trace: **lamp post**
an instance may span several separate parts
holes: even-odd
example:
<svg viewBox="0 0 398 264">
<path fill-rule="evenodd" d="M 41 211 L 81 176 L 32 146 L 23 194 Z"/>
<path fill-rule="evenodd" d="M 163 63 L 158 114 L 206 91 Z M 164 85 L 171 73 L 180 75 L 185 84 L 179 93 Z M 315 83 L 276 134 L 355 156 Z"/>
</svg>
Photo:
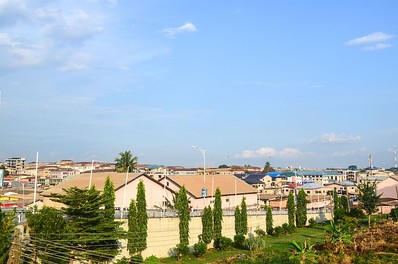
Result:
<svg viewBox="0 0 398 264">
<path fill-rule="evenodd" d="M 198 149 L 201 153 L 203 157 L 203 167 L 204 169 L 203 178 L 205 184 L 206 178 L 206 150 L 204 148 L 200 148 L 196 146 L 192 146 L 193 149 Z"/>
</svg>

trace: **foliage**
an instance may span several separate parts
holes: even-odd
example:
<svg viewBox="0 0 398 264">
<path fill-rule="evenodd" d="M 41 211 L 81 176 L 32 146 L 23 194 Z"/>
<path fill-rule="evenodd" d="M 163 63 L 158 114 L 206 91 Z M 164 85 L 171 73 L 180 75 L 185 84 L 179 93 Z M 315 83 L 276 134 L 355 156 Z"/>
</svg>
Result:
<svg viewBox="0 0 398 264">
<path fill-rule="evenodd" d="M 257 236 L 261 237 L 265 237 L 266 236 L 266 232 L 262 229 L 257 229 L 254 231 Z"/>
<path fill-rule="evenodd" d="M 198 242 L 193 245 L 194 250 L 193 254 L 197 257 L 200 257 L 204 255 L 206 253 L 207 249 L 207 244 L 201 241 Z"/>
<path fill-rule="evenodd" d="M 347 196 L 342 196 L 340 197 L 340 201 L 341 207 L 339 207 L 345 211 L 345 212 L 349 212 L 349 202 Z"/>
<path fill-rule="evenodd" d="M 212 210 L 210 206 L 206 207 L 205 207 L 203 212 L 202 219 L 202 234 L 201 239 L 202 239 L 204 243 L 208 244 L 212 241 L 213 237 L 213 214 Z"/>
<path fill-rule="evenodd" d="M 263 171 L 263 173 L 274 172 L 275 170 L 271 165 L 269 161 L 268 160 L 265 164 Z"/>
<path fill-rule="evenodd" d="M 103 194 L 104 204 L 104 216 L 109 219 L 113 219 L 115 214 L 115 189 L 113 184 L 108 175 L 107 177 L 104 186 Z"/>
<path fill-rule="evenodd" d="M 139 236 L 138 226 L 137 221 L 137 209 L 136 204 L 134 199 L 132 199 L 129 206 L 128 215 L 128 233 L 127 244 L 127 248 L 131 256 L 138 252 Z"/>
<path fill-rule="evenodd" d="M 396 222 L 398 221 L 398 208 L 393 208 L 390 213 L 390 215 L 393 221 Z"/>
<path fill-rule="evenodd" d="M 282 225 L 283 231 L 285 234 L 289 233 L 293 233 L 295 229 L 295 227 L 291 227 L 289 224 L 285 223 L 283 224 Z"/>
<path fill-rule="evenodd" d="M 156 264 L 161 263 L 160 259 L 157 257 L 153 255 L 152 255 L 148 257 L 147 257 L 144 262 L 146 264 Z"/>
<path fill-rule="evenodd" d="M 222 164 L 221 166 L 220 164 L 218 168 L 229 168 L 229 166 L 225 164 Z"/>
<path fill-rule="evenodd" d="M 236 234 L 234 237 L 234 246 L 238 248 L 240 248 L 245 240 L 245 236 L 241 234 Z"/>
<path fill-rule="evenodd" d="M 275 231 L 272 233 L 276 236 L 278 236 L 283 233 L 284 233 L 284 228 L 281 226 L 276 226 L 273 231 Z"/>
<path fill-rule="evenodd" d="M 272 235 L 273 231 L 273 218 L 272 211 L 270 207 L 267 208 L 266 217 L 266 232 L 268 235 Z"/>
<path fill-rule="evenodd" d="M 218 186 L 215 192 L 215 200 L 214 205 L 213 216 L 214 226 L 213 224 L 214 231 L 213 236 L 214 234 L 214 239 L 217 239 L 222 237 L 222 228 L 223 216 L 222 207 L 221 192 Z"/>
<path fill-rule="evenodd" d="M 348 222 L 343 225 L 336 225 L 334 221 L 330 221 L 330 225 L 325 228 L 326 232 L 327 232 L 325 236 L 325 243 L 330 245 L 330 246 L 333 250 L 335 253 L 339 253 L 343 251 L 344 247 L 346 244 L 350 244 L 352 240 L 352 236 L 350 228 L 350 223 Z"/>
<path fill-rule="evenodd" d="M 35 256 L 38 256 L 42 262 L 69 263 L 70 251 L 61 241 L 65 241 L 69 237 L 67 233 L 67 222 L 63 217 L 62 213 L 54 208 L 45 206 L 40 210 L 36 211 L 35 213 L 27 212 L 26 217 L 29 228 L 30 244 Z"/>
<path fill-rule="evenodd" d="M 244 235 L 248 233 L 248 225 L 247 210 L 246 199 L 247 198 L 243 197 L 241 203 L 241 229 L 240 233 Z"/>
<path fill-rule="evenodd" d="M 265 249 L 266 245 L 265 241 L 263 238 L 259 237 L 250 237 L 244 241 L 243 246 L 246 249 L 250 251 L 260 250 L 261 249 Z"/>
<path fill-rule="evenodd" d="M 309 227 L 315 227 L 317 225 L 317 221 L 313 218 L 311 218 L 307 221 L 309 222 Z"/>
<path fill-rule="evenodd" d="M 287 203 L 288 217 L 288 222 L 290 226 L 294 227 L 295 225 L 295 217 L 296 211 L 295 204 L 294 195 L 292 191 L 290 191 L 288 197 Z"/>
<path fill-rule="evenodd" d="M 188 255 L 190 253 L 189 246 L 187 244 L 183 243 L 179 243 L 179 245 L 178 243 L 174 249 L 174 252 L 178 259 L 179 259 L 183 256 Z"/>
<path fill-rule="evenodd" d="M 304 243 L 300 243 L 300 244 L 293 240 L 291 243 L 295 248 L 294 252 L 293 250 L 293 255 L 289 258 L 294 260 L 298 260 L 300 264 L 303 263 L 318 263 L 316 259 L 317 256 L 314 251 L 314 245 L 316 244 L 308 244 L 305 240 Z"/>
<path fill-rule="evenodd" d="M 301 189 L 298 194 L 297 202 L 296 221 L 296 226 L 299 228 L 305 226 L 305 225 L 307 221 L 307 203 L 306 196 L 307 196 L 304 190 L 302 189 Z"/>
<path fill-rule="evenodd" d="M 8 258 L 8 252 L 11 246 L 11 236 L 13 232 L 14 227 L 15 211 L 10 213 L 6 213 L 1 210 L 1 207 L 0 209 L 0 262 L 1 264 L 6 263 L 6 262 Z"/>
<path fill-rule="evenodd" d="M 135 254 L 137 255 L 133 255 L 130 259 L 130 263 L 141 263 L 143 262 L 143 258 L 141 254 Z"/>
<path fill-rule="evenodd" d="M 359 206 L 363 209 L 364 209 L 368 216 L 368 225 L 370 228 L 370 215 L 376 212 L 377 212 L 377 207 L 380 203 L 380 199 L 381 195 L 377 195 L 377 189 L 376 182 L 371 182 L 367 181 L 357 186 L 359 192 L 358 194 Z"/>
<path fill-rule="evenodd" d="M 241 212 L 239 206 L 236 206 L 234 215 L 235 223 L 235 233 L 236 235 L 241 234 L 241 224 L 242 226 L 241 220 L 242 222 Z"/>
<path fill-rule="evenodd" d="M 103 194 L 93 186 L 89 189 L 86 188 L 82 189 L 75 187 L 64 189 L 65 194 L 52 194 L 52 200 L 67 205 L 61 210 L 62 214 L 66 216 L 68 220 L 67 227 L 69 233 L 73 234 L 73 240 L 69 240 L 68 246 L 77 247 L 80 249 L 72 252 L 76 259 L 88 259 L 95 262 L 108 261 L 118 254 L 119 248 L 118 239 L 123 238 L 125 235 L 120 227 L 121 223 L 115 221 L 114 217 L 110 219 L 106 217 L 105 210 L 105 202 Z"/>
<path fill-rule="evenodd" d="M 358 218 L 356 219 L 363 218 L 364 218 L 365 215 L 362 209 L 356 208 L 352 208 L 349 213 L 348 215 L 351 217 Z"/>
<path fill-rule="evenodd" d="M 178 195 L 177 206 L 178 216 L 180 221 L 179 222 L 180 243 L 188 246 L 189 244 L 189 223 L 191 219 L 188 199 L 185 186 L 182 186 L 179 191 Z"/>
<path fill-rule="evenodd" d="M 214 247 L 217 249 L 222 250 L 226 250 L 231 247 L 233 243 L 231 239 L 230 238 L 222 236 L 216 239 L 215 238 Z"/>
<path fill-rule="evenodd" d="M 116 161 L 115 167 L 116 171 L 120 173 L 125 172 L 134 172 L 137 170 L 138 158 L 138 157 L 131 155 L 133 154 L 129 151 L 124 151 L 126 152 L 121 152 L 119 153 L 119 157 L 115 158 L 115 163 Z"/>
<path fill-rule="evenodd" d="M 144 184 L 142 180 L 141 179 L 137 186 L 137 198 L 136 196 L 137 215 L 136 222 L 137 226 L 138 238 L 139 243 L 137 249 L 140 253 L 147 248 L 148 225 L 147 205 L 146 202 L 145 188 Z"/>
</svg>

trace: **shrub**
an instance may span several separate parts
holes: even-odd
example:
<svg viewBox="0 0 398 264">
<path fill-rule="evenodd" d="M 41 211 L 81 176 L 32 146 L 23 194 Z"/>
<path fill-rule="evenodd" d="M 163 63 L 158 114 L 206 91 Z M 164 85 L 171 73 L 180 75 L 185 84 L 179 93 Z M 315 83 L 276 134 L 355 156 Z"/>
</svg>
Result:
<svg viewBox="0 0 398 264">
<path fill-rule="evenodd" d="M 180 256 L 181 257 L 186 255 L 190 253 L 189 246 L 184 243 L 179 243 L 179 245 L 178 243 L 174 249 L 175 254 L 179 260 Z"/>
<path fill-rule="evenodd" d="M 315 227 L 317 224 L 316 220 L 314 218 L 310 218 L 308 222 L 309 222 L 309 227 Z"/>
<path fill-rule="evenodd" d="M 287 234 L 285 233 L 293 233 L 294 231 L 294 227 L 293 227 L 286 223 L 285 223 L 282 225 L 283 233 Z"/>
<path fill-rule="evenodd" d="M 277 236 L 278 236 L 284 232 L 284 228 L 280 226 L 276 226 L 274 229 L 274 235 Z"/>
<path fill-rule="evenodd" d="M 264 237 L 266 234 L 266 232 L 265 231 L 261 229 L 258 229 L 254 231 L 256 235 L 260 237 Z"/>
<path fill-rule="evenodd" d="M 116 264 L 129 264 L 130 262 L 126 257 L 122 257 L 124 258 L 117 260 Z"/>
<path fill-rule="evenodd" d="M 142 255 L 138 254 L 135 255 L 130 258 L 130 262 L 133 263 L 141 263 L 143 262 L 143 258 Z"/>
<path fill-rule="evenodd" d="M 204 255 L 206 252 L 207 248 L 207 244 L 201 241 L 198 242 L 193 245 L 194 250 L 193 254 L 197 257 L 200 257 Z"/>
<path fill-rule="evenodd" d="M 391 210 L 390 215 L 392 219 L 394 222 L 398 221 L 398 208 L 395 208 Z"/>
<path fill-rule="evenodd" d="M 364 218 L 365 216 L 365 215 L 362 209 L 356 208 L 354 208 L 350 210 L 349 215 L 350 216 L 356 218 Z"/>
<path fill-rule="evenodd" d="M 234 246 L 238 248 L 240 248 L 245 240 L 245 236 L 241 234 L 238 234 L 234 236 Z"/>
<path fill-rule="evenodd" d="M 156 264 L 161 263 L 159 258 L 155 257 L 157 256 L 152 255 L 152 256 L 147 257 L 144 262 L 146 264 Z"/>
<path fill-rule="evenodd" d="M 214 245 L 215 248 L 221 250 L 225 250 L 231 247 L 233 243 L 231 239 L 223 236 L 215 240 Z"/>
<path fill-rule="evenodd" d="M 249 250 L 252 251 L 260 249 L 264 249 L 266 245 L 264 239 L 260 237 L 253 237 L 246 239 L 243 244 L 243 246 L 244 248 Z"/>
</svg>

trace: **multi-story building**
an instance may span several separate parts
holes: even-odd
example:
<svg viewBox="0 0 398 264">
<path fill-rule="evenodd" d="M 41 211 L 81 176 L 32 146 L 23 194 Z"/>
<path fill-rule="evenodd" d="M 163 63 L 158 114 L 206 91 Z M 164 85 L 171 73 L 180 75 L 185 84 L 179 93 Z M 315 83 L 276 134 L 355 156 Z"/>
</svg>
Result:
<svg viewBox="0 0 398 264">
<path fill-rule="evenodd" d="M 5 168 L 9 171 L 9 173 L 13 175 L 18 174 L 24 173 L 25 169 L 25 164 L 26 160 L 25 158 L 17 157 L 13 157 L 6 159 L 4 163 Z"/>
</svg>

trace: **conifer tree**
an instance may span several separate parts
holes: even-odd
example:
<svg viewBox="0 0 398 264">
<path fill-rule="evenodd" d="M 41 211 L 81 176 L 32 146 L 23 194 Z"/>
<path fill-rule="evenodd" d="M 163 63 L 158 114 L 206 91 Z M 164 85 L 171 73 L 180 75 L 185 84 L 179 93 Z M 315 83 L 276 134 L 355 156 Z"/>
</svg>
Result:
<svg viewBox="0 0 398 264">
<path fill-rule="evenodd" d="M 127 248 L 130 253 L 131 256 L 135 255 L 138 252 L 139 234 L 138 226 L 137 221 L 137 208 L 134 199 L 131 199 L 130 206 L 129 204 L 128 219 L 128 229 L 127 244 Z"/>
<path fill-rule="evenodd" d="M 107 177 L 104 186 L 103 194 L 104 204 L 104 216 L 108 219 L 114 219 L 115 211 L 115 189 L 113 184 L 108 175 Z"/>
<path fill-rule="evenodd" d="M 291 228 L 294 228 L 295 226 L 295 221 L 296 209 L 294 196 L 292 191 L 290 191 L 288 197 L 287 203 L 288 215 L 288 223 Z"/>
<path fill-rule="evenodd" d="M 272 212 L 270 207 L 267 208 L 266 217 L 266 231 L 268 235 L 272 235 L 273 231 L 273 219 Z"/>
<path fill-rule="evenodd" d="M 215 192 L 215 198 L 213 214 L 214 226 L 214 238 L 215 240 L 222 237 L 222 228 L 223 216 L 222 207 L 221 192 L 218 186 Z"/>
<path fill-rule="evenodd" d="M 185 186 L 182 186 L 179 191 L 177 200 L 177 208 L 179 220 L 180 243 L 181 244 L 187 246 L 189 245 L 189 223 L 191 219 L 189 205 L 189 201 L 187 195 Z"/>
<path fill-rule="evenodd" d="M 138 183 L 137 188 L 137 224 L 138 228 L 139 240 L 138 250 L 140 253 L 147 248 L 148 225 L 147 205 L 146 202 L 145 187 L 143 182 L 142 180 Z"/>
<path fill-rule="evenodd" d="M 248 223 L 247 210 L 246 199 L 244 196 L 241 203 L 241 232 L 239 232 L 243 235 L 246 235 L 248 232 Z"/>
<path fill-rule="evenodd" d="M 242 231 L 241 224 L 242 219 L 241 212 L 239 206 L 236 206 L 235 211 L 234 217 L 235 219 L 235 234 L 237 235 L 241 234 L 241 229 Z"/>
<path fill-rule="evenodd" d="M 202 239 L 204 243 L 208 244 L 212 241 L 213 235 L 213 214 L 212 210 L 210 206 L 206 207 L 205 207 L 203 212 L 202 219 Z"/>
<path fill-rule="evenodd" d="M 306 222 L 307 222 L 307 203 L 306 196 L 307 196 L 304 190 L 302 189 L 301 189 L 298 194 L 297 203 L 296 219 L 296 223 L 298 228 L 305 226 Z"/>
</svg>

